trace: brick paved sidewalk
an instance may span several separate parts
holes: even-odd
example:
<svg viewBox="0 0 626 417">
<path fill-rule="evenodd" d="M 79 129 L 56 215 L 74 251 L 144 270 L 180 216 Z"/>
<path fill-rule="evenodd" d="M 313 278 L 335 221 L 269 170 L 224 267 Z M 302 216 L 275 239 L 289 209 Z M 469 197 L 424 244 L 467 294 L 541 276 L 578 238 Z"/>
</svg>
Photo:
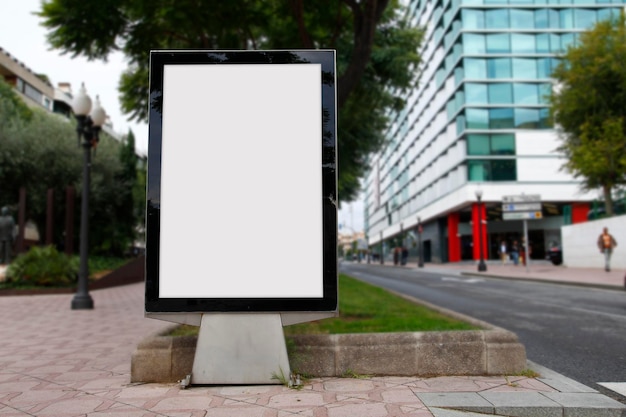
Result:
<svg viewBox="0 0 626 417">
<path fill-rule="evenodd" d="M 183 417 L 235 417 L 240 416 L 277 417 L 290 416 L 329 417 L 356 416 L 360 417 L 381 416 L 445 417 L 475 415 L 468 412 L 449 411 L 444 407 L 453 407 L 496 414 L 517 404 L 517 416 L 529 415 L 519 410 L 521 398 L 525 407 L 537 403 L 540 409 L 563 410 L 571 406 L 558 401 L 563 393 L 548 380 L 519 377 L 457 377 L 425 378 L 401 377 L 346 378 L 317 378 L 306 382 L 302 390 L 294 390 L 279 385 L 206 387 L 194 386 L 184 390 L 177 384 L 130 384 L 130 358 L 139 341 L 150 334 L 167 329 L 171 324 L 143 317 L 143 283 L 91 291 L 95 306 L 94 310 L 70 310 L 72 295 L 47 295 L 0 297 L 0 417 L 46 416 L 55 417 L 151 417 L 160 416 Z M 608 409 L 619 411 L 619 404 L 591 390 L 577 393 L 575 398 L 598 403 L 598 412 Z"/>
</svg>

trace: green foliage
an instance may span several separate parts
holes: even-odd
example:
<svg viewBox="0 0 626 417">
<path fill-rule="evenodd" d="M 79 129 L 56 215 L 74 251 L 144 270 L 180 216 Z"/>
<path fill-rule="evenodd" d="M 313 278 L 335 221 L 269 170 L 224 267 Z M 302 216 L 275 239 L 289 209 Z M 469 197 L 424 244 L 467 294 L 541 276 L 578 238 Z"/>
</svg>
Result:
<svg viewBox="0 0 626 417">
<path fill-rule="evenodd" d="M 342 274 L 339 275 L 339 317 L 308 323 L 299 324 L 285 327 L 285 335 L 298 334 L 325 333 L 329 334 L 348 333 L 423 331 L 446 330 L 466 330 L 475 329 L 471 325 L 451 318 L 395 295 L 383 289 L 360 281 Z"/>
<path fill-rule="evenodd" d="M 550 99 L 552 113 L 561 130 L 562 143 L 559 149 L 566 155 L 567 160 L 564 167 L 575 176 L 582 179 L 584 188 L 589 190 L 601 187 L 603 190 L 607 214 L 613 215 L 612 194 L 614 189 L 626 183 L 626 64 L 626 19 L 623 11 L 618 18 L 597 23 L 590 31 L 581 34 L 578 46 L 569 48 L 553 75 L 559 83 L 559 87 Z"/>
<path fill-rule="evenodd" d="M 5 82 L 3 78 L 0 78 L 0 115 L 3 115 L 0 119 L 0 129 L 6 128 L 5 124 L 19 121 L 26 122 L 32 118 L 32 110 L 19 98 L 10 85 Z"/>
<path fill-rule="evenodd" d="M 23 117 L 20 112 L 2 110 L 15 108 L 13 101 L 0 87 L 0 111 L 2 115 L 0 125 L 0 206 L 10 206 L 16 213 L 20 187 L 24 187 L 26 191 L 26 217 L 34 221 L 41 237 L 45 236 L 47 193 L 49 189 L 54 189 L 54 209 L 53 213 L 54 231 L 53 243 L 64 242 L 66 207 L 66 188 L 70 186 L 76 190 L 77 201 L 74 206 L 74 241 L 78 242 L 84 151 L 77 144 L 75 124 L 61 116 L 50 114 L 38 109 L 30 110 L 30 117 Z M 101 131 L 99 144 L 92 158 L 90 197 L 90 249 L 96 253 L 109 253 L 120 254 L 127 249 L 134 236 L 133 224 L 134 204 L 132 200 L 134 185 L 128 166 L 133 162 L 126 155 L 126 165 L 122 165 L 120 157 L 122 152 L 120 143 Z"/>
<path fill-rule="evenodd" d="M 57 287 L 68 286 L 77 282 L 78 266 L 78 260 L 70 257 L 63 253 L 58 252 L 53 246 L 40 247 L 34 246 L 27 253 L 19 255 L 9 266 L 6 273 L 7 284 L 14 286 L 53 286 Z"/>
<path fill-rule="evenodd" d="M 48 30 L 48 41 L 52 47 L 75 56 L 82 55 L 90 59 L 106 59 L 109 53 L 120 48 L 130 62 L 120 81 L 122 108 L 132 119 L 147 121 L 148 115 L 149 51 L 153 49 L 301 49 L 328 48 L 337 50 L 339 122 L 338 127 L 338 172 L 340 201 L 350 201 L 357 197 L 362 176 L 368 168 L 367 156 L 381 147 L 388 122 L 388 110 L 397 110 L 402 102 L 392 96 L 391 91 L 409 87 L 420 58 L 416 52 L 422 39 L 422 31 L 409 27 L 405 19 L 406 12 L 398 0 L 365 0 L 357 2 L 351 0 L 289 1 L 271 0 L 267 1 L 233 0 L 226 2 L 211 2 L 207 0 L 150 1 L 138 0 L 101 0 L 96 4 L 90 1 L 66 0 L 51 0 L 43 4 L 39 14 Z"/>
</svg>

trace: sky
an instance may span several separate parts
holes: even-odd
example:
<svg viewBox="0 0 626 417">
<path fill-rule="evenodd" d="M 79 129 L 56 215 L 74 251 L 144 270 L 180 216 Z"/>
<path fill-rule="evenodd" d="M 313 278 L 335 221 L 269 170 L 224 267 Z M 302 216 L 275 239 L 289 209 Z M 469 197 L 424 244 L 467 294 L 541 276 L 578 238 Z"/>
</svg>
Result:
<svg viewBox="0 0 626 417">
<path fill-rule="evenodd" d="M 94 100 L 97 94 L 102 105 L 113 124 L 113 129 L 120 134 L 126 134 L 131 129 L 136 139 L 136 150 L 143 155 L 147 154 L 148 128 L 146 123 L 129 122 L 126 116 L 122 114 L 117 87 L 121 74 L 127 66 L 121 53 L 110 55 L 108 62 L 97 61 L 89 62 L 84 58 L 72 58 L 69 54 L 61 55 L 60 51 L 50 49 L 46 39 L 47 30 L 40 25 L 41 19 L 32 13 L 40 10 L 40 0 L 31 0 L 9 1 L 3 0 L 0 4 L 0 47 L 35 73 L 46 74 L 55 88 L 61 82 L 71 83 L 73 94 L 77 93 L 80 86 L 84 81 L 88 95 Z"/>
<path fill-rule="evenodd" d="M 40 0 L 22 0 L 13 2 L 5 1 L 0 2 L 0 46 L 8 53 L 34 72 L 47 75 L 55 88 L 61 82 L 71 83 L 73 93 L 77 93 L 83 81 L 88 94 L 94 99 L 98 95 L 102 105 L 113 124 L 113 129 L 120 134 L 126 134 L 129 129 L 133 131 L 136 141 L 136 150 L 146 156 L 148 144 L 148 128 L 146 123 L 131 122 L 122 114 L 117 87 L 121 74 L 127 66 L 124 57 L 120 52 L 109 56 L 108 62 L 98 61 L 90 62 L 81 57 L 71 58 L 70 54 L 62 55 L 59 51 L 50 49 L 46 39 L 47 30 L 40 24 L 41 19 L 32 13 L 40 10 Z M 359 200 L 352 203 L 343 203 L 338 216 L 340 231 L 350 233 L 350 231 L 358 232 L 363 230 L 363 203 Z"/>
</svg>

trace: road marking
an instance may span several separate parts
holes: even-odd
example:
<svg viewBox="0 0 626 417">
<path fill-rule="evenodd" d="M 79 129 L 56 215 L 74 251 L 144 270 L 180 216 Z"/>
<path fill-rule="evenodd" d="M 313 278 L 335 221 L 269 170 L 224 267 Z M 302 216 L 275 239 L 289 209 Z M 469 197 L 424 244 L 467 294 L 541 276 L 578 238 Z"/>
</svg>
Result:
<svg viewBox="0 0 626 417">
<path fill-rule="evenodd" d="M 600 385 L 621 395 L 626 397 L 626 382 L 599 382 L 598 385 Z"/>
<path fill-rule="evenodd" d="M 485 280 L 481 278 L 467 278 L 467 279 L 455 277 L 442 277 L 441 280 L 444 281 L 449 281 L 467 283 L 475 283 L 484 282 Z"/>
</svg>

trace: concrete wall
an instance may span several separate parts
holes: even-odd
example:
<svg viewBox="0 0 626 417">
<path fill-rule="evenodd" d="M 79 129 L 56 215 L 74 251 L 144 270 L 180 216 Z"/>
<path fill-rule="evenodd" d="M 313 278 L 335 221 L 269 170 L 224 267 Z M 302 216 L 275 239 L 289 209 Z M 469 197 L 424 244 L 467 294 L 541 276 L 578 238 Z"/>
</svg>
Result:
<svg viewBox="0 0 626 417">
<path fill-rule="evenodd" d="M 604 227 L 607 227 L 616 240 L 618 244 L 613 253 L 611 260 L 611 269 L 626 269 L 626 215 L 591 221 L 574 225 L 562 226 L 561 231 L 564 261 L 564 266 L 571 267 L 604 268 L 604 258 L 597 247 L 597 240 Z"/>
</svg>

